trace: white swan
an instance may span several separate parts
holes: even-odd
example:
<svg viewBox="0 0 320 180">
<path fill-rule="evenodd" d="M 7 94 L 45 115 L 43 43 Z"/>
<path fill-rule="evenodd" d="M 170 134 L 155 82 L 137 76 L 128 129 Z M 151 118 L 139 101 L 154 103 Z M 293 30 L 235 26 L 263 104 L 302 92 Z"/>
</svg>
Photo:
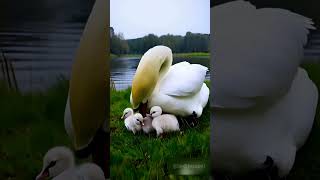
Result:
<svg viewBox="0 0 320 180">
<path fill-rule="evenodd" d="M 138 108 L 142 102 L 142 104 L 147 104 L 148 108 L 155 106 L 161 106 L 164 112 L 165 112 L 181 116 L 188 116 L 194 114 L 198 117 L 200 117 L 203 109 L 207 104 L 209 96 L 209 90 L 207 86 L 204 82 L 206 73 L 208 68 L 198 64 L 192 64 L 185 62 L 178 63 L 172 66 L 172 54 L 171 49 L 165 46 L 155 46 L 146 52 L 141 59 L 135 74 L 132 84 L 132 88 L 130 100 L 134 109 Z"/>
<path fill-rule="evenodd" d="M 92 180 L 104 180 L 104 174 L 102 170 L 96 165 L 92 163 L 85 163 L 79 166 L 80 167 L 75 167 L 74 157 L 72 152 L 69 148 L 61 146 L 52 148 L 48 151 L 44 157 L 43 162 L 43 167 L 41 172 L 36 178 L 36 180 L 43 180 L 49 178 L 53 178 L 53 180 L 81 180 L 85 179 Z"/>
<path fill-rule="evenodd" d="M 286 176 L 290 171 L 294 163 L 296 151 L 304 144 L 311 130 L 314 119 L 318 97 L 317 88 L 309 78 L 305 70 L 299 68 L 300 63 L 303 56 L 303 46 L 307 40 L 308 29 L 313 29 L 312 20 L 286 10 L 265 8 L 257 9 L 248 2 L 240 1 L 235 1 L 211 8 L 211 33 L 214 38 L 212 45 L 212 65 L 213 69 L 212 92 L 212 135 L 211 140 L 212 166 L 214 171 L 230 174 L 240 174 L 262 167 L 268 156 L 272 158 L 273 162 L 278 168 L 278 173 L 280 177 Z"/>
</svg>

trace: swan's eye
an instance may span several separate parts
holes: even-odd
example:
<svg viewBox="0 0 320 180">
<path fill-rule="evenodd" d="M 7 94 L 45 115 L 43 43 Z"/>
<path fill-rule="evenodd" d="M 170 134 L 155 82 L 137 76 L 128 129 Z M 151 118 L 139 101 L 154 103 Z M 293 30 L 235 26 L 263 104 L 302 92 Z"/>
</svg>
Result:
<svg viewBox="0 0 320 180">
<path fill-rule="evenodd" d="M 139 119 L 137 119 L 135 120 L 139 121 Z"/>
</svg>

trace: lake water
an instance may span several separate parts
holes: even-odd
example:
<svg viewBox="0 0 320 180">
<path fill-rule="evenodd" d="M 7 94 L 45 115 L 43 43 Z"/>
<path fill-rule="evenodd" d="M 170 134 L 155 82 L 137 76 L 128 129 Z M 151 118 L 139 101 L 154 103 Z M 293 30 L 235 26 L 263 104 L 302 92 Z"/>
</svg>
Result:
<svg viewBox="0 0 320 180">
<path fill-rule="evenodd" d="M 35 0 L 23 2 L 16 0 L 1 2 L 0 11 L 2 15 L 0 18 L 0 49 L 4 54 L 6 58 L 12 62 L 16 77 L 18 86 L 21 91 L 34 91 L 43 90 L 51 86 L 56 83 L 60 76 L 70 77 L 71 67 L 75 51 L 78 45 L 87 19 L 90 13 L 94 1 L 89 0 L 70 0 L 66 1 L 62 0 L 53 1 L 47 0 Z M 4 76 L 1 72 L 0 76 Z"/>
<path fill-rule="evenodd" d="M 134 74 L 140 60 L 140 58 L 116 58 L 111 60 L 111 78 L 114 83 L 117 90 L 122 90 L 127 88 L 131 85 Z M 201 58 L 174 58 L 173 64 L 184 61 L 187 61 L 193 64 L 200 64 L 205 66 L 209 68 L 210 67 L 209 58 L 203 58 L 199 57 Z M 206 77 L 207 80 L 211 79 L 210 78 L 210 73 L 208 70 Z"/>
<path fill-rule="evenodd" d="M 69 78 L 74 54 L 79 42 L 85 23 L 83 22 L 56 23 L 36 22 L 28 22 L 30 23 L 21 24 L 17 27 L 0 27 L 0 50 L 4 53 L 5 57 L 12 62 L 16 77 L 19 89 L 23 91 L 37 90 L 41 90 L 45 89 L 53 84 L 57 81 L 59 76 L 64 76 Z"/>
</svg>

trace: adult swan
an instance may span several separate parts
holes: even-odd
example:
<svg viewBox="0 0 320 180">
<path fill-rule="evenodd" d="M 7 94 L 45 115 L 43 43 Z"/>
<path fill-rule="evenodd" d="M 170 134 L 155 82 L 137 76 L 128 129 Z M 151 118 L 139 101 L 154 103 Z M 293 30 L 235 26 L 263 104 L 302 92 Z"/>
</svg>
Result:
<svg viewBox="0 0 320 180">
<path fill-rule="evenodd" d="M 182 117 L 191 116 L 197 118 L 201 116 L 202 112 L 208 101 L 209 95 L 209 89 L 204 82 L 206 73 L 208 68 L 198 64 L 191 64 L 187 62 L 182 62 L 172 65 L 173 58 L 171 49 L 165 46 L 155 46 L 147 51 L 142 57 L 136 71 L 132 84 L 132 88 L 130 100 L 133 107 L 135 109 L 139 107 L 143 109 L 144 107 L 161 106 L 164 112 L 171 113 Z"/>
<path fill-rule="evenodd" d="M 269 8 L 257 9 L 247 1 L 234 1 L 211 8 L 211 33 L 214 38 L 212 42 L 213 58 L 212 102 L 212 136 L 211 140 L 212 164 L 214 172 L 230 174 L 240 174 L 271 165 L 276 166 L 280 177 L 286 176 L 290 171 L 294 163 L 296 152 L 305 142 L 311 130 L 314 119 L 317 104 L 318 94 L 317 88 L 309 78 L 307 72 L 299 66 L 303 57 L 303 47 L 306 43 L 309 30 L 314 28 L 310 19 L 286 10 Z"/>
</svg>

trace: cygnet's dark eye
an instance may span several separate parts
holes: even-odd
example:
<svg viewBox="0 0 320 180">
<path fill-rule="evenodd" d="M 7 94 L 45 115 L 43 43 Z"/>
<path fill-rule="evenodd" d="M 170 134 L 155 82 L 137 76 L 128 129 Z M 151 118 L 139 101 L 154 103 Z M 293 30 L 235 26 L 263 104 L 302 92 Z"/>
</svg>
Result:
<svg viewBox="0 0 320 180">
<path fill-rule="evenodd" d="M 137 119 L 135 120 L 139 121 L 139 119 Z"/>
<path fill-rule="evenodd" d="M 50 168 L 56 165 L 56 161 L 51 161 L 49 165 L 48 164 L 47 168 Z"/>
</svg>

